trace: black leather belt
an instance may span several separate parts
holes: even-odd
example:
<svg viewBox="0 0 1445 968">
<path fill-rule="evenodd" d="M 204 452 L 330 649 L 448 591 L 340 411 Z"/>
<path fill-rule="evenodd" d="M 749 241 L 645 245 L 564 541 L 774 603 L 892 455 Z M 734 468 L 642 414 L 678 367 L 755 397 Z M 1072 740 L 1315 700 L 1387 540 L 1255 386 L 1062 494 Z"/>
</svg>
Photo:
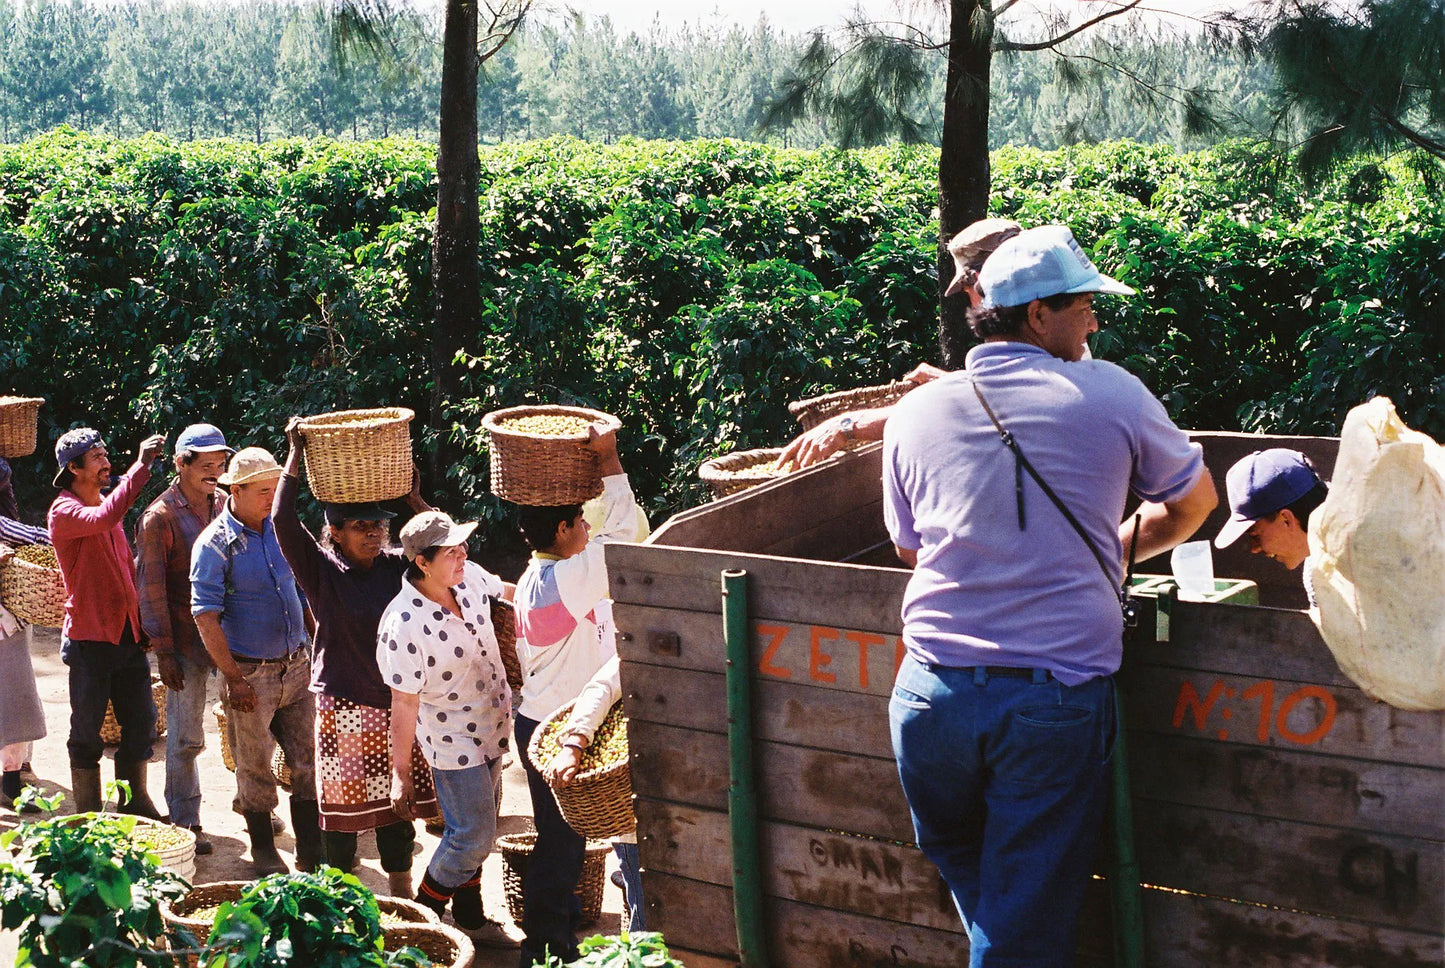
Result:
<svg viewBox="0 0 1445 968">
<path fill-rule="evenodd" d="M 230 656 L 239 664 L 247 664 L 255 666 L 280 665 L 288 664 L 294 659 L 305 652 L 304 646 L 290 652 L 283 656 L 270 658 L 261 658 L 246 656 L 232 652 Z"/>
<path fill-rule="evenodd" d="M 1052 673 L 1047 670 L 1036 670 L 1032 668 L 1006 667 L 996 666 L 987 666 L 982 669 L 989 676 L 1013 677 L 1022 678 L 1033 678 L 1037 672 L 1041 672 L 1045 678 L 1053 678 Z M 977 672 L 977 667 L 963 667 L 962 672 Z"/>
</svg>

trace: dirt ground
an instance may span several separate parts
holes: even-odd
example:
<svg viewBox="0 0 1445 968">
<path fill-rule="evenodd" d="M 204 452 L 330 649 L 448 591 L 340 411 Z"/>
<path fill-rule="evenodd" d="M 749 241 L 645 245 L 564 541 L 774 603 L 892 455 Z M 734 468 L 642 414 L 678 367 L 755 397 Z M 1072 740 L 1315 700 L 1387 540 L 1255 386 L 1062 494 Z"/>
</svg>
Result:
<svg viewBox="0 0 1445 968">
<path fill-rule="evenodd" d="M 229 807 L 235 790 L 234 776 L 222 764 L 215 718 L 206 716 L 206 748 L 199 759 L 203 797 L 201 819 L 215 846 L 214 854 L 197 857 L 197 883 L 250 879 L 254 876 L 246 859 L 250 852 L 242 818 Z M 32 765 L 47 793 L 61 790 L 69 794 L 69 771 L 65 745 L 68 733 L 69 706 L 66 669 L 59 658 L 59 635 L 55 630 L 35 628 L 32 637 L 32 653 L 40 696 L 46 708 L 48 736 L 35 744 Z M 514 756 L 506 768 L 499 834 L 530 831 L 531 808 L 523 770 Z M 508 920 L 501 855 L 494 851 L 483 867 L 483 900 L 488 915 L 504 922 Z M 609 879 L 616 866 L 615 857 L 609 856 L 602 917 L 597 925 L 584 929 L 584 933 L 617 934 L 623 894 Z M 372 890 L 385 891 L 386 879 L 380 868 L 372 836 L 361 835 L 357 877 Z M 164 810 L 164 740 L 156 742 L 149 783 L 153 799 Z M 418 881 L 439 839 L 418 822 L 417 849 L 412 872 Z M 478 949 L 475 968 L 515 968 L 517 953 Z M 0 965 L 15 964 L 17 938 L 13 932 L 0 932 Z M 294 866 L 294 842 L 289 832 L 276 840 L 283 857 Z M 0 811 L 0 829 L 10 829 L 18 818 L 7 804 Z M 285 790 L 281 790 L 281 816 L 289 822 Z M 102 765 L 103 783 L 113 778 L 109 762 Z M 61 809 L 69 813 L 74 807 L 68 799 Z M 213 699 L 218 681 L 213 678 L 210 687 Z"/>
</svg>

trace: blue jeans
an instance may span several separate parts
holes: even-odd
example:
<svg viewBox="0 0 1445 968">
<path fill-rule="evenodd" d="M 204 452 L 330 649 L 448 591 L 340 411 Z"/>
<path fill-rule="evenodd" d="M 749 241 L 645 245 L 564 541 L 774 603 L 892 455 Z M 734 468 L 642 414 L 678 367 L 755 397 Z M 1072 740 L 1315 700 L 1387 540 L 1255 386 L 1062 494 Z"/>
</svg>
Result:
<svg viewBox="0 0 1445 968">
<path fill-rule="evenodd" d="M 539 722 L 518 715 L 515 722 L 516 745 L 527 776 L 537 836 L 523 881 L 524 913 L 522 927 L 526 936 L 519 965 L 530 966 L 533 960 L 542 961 L 545 950 L 565 962 L 577 959 L 576 940 L 571 926 L 580 915 L 580 905 L 575 895 L 585 859 L 586 840 L 565 823 L 550 787 L 525 753 Z"/>
<path fill-rule="evenodd" d="M 193 827 L 200 825 L 201 790 L 196 760 L 205 747 L 204 730 L 208 681 L 216 672 L 211 662 L 199 663 L 176 651 L 174 658 L 184 678 L 184 690 L 168 690 L 166 695 L 167 717 L 165 797 L 171 822 L 181 826 Z"/>
<path fill-rule="evenodd" d="M 634 933 L 647 931 L 640 873 L 640 858 L 637 843 L 617 840 L 612 843 L 614 852 L 618 858 L 624 886 L 627 915 L 623 920 L 622 929 Z"/>
<path fill-rule="evenodd" d="M 442 887 L 452 890 L 474 877 L 494 846 L 497 824 L 496 797 L 501 775 L 501 760 L 497 759 L 473 767 L 458 769 L 433 768 L 433 778 L 445 825 L 441 840 L 427 867 L 427 873 Z"/>
<path fill-rule="evenodd" d="M 71 717 L 67 748 L 72 769 L 98 768 L 104 749 L 100 734 L 108 701 L 112 706 L 122 734 L 115 758 L 117 762 L 136 763 L 148 762 L 152 756 L 157 715 L 151 683 L 151 671 L 146 655 L 135 641 L 128 625 L 119 644 L 62 638 L 61 658 L 68 668 Z"/>
<path fill-rule="evenodd" d="M 926 665 L 909 656 L 901 665 L 890 702 L 890 734 L 920 849 L 938 867 L 951 892 L 970 939 L 971 968 L 1067 968 L 1074 963 L 1079 913 L 1099 836 L 1115 728 L 1113 680 L 1106 676 L 1069 688 L 1041 671 L 1025 677 L 990 675 L 984 670 Z"/>
</svg>

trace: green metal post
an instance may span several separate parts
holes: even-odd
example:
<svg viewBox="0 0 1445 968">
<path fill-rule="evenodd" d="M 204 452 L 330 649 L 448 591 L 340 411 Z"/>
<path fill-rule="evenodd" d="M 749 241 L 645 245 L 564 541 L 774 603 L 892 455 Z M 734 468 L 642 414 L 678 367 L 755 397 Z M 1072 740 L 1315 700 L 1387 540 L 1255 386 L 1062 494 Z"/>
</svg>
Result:
<svg viewBox="0 0 1445 968">
<path fill-rule="evenodd" d="M 750 669 L 750 638 L 746 570 L 726 570 L 722 572 L 723 623 L 727 651 L 726 678 L 730 780 L 728 797 L 732 852 L 734 907 L 740 968 L 768 968 L 769 964 L 763 933 L 762 898 L 757 817 L 757 801 L 753 753 L 753 726 Z"/>
<path fill-rule="evenodd" d="M 1123 699 L 1116 683 L 1115 690 L 1117 734 L 1112 764 L 1111 804 L 1114 850 L 1114 862 L 1110 877 L 1113 900 L 1114 940 L 1116 968 L 1145 968 L 1144 949 L 1144 925 L 1139 866 L 1135 850 Z"/>
</svg>

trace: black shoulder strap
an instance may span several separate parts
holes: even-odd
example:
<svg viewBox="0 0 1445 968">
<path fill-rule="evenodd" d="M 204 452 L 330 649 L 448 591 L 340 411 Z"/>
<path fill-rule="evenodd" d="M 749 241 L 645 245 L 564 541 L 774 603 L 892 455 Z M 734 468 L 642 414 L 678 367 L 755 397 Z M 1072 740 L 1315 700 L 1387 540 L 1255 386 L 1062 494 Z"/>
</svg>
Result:
<svg viewBox="0 0 1445 968">
<path fill-rule="evenodd" d="M 1026 527 L 1022 473 L 1027 472 L 1056 507 L 1082 539 L 1103 572 L 1111 588 L 1122 603 L 1126 599 L 1123 590 L 1116 586 L 1103 556 L 1083 527 L 1027 459 L 1018 443 L 1010 432 L 1004 428 L 996 415 L 985 399 L 976 380 L 970 373 L 968 380 L 984 410 L 1000 435 L 1002 442 L 1013 454 L 1016 466 L 1015 483 L 1017 509 L 1020 531 Z"/>
</svg>

